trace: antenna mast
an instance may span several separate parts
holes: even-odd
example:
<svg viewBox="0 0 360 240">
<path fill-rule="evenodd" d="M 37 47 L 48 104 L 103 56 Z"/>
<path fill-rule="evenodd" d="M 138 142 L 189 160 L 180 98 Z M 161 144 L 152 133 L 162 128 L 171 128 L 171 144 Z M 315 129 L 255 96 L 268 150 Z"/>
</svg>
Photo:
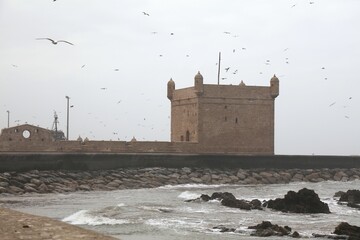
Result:
<svg viewBox="0 0 360 240">
<path fill-rule="evenodd" d="M 219 52 L 218 68 L 218 84 L 219 86 L 220 78 L 220 68 L 221 56 L 221 52 Z"/>
</svg>

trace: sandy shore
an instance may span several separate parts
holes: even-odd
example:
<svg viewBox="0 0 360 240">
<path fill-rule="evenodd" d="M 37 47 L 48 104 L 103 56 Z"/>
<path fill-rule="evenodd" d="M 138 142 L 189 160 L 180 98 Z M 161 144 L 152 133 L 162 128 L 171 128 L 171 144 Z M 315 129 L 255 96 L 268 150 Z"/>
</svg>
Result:
<svg viewBox="0 0 360 240">
<path fill-rule="evenodd" d="M 114 240 L 115 238 L 110 237 L 99 234 L 90 230 L 83 229 L 76 226 L 70 225 L 63 222 L 48 218 L 27 214 L 4 208 L 0 208 L 0 240 L 15 240 L 20 239 L 24 240 L 28 239 L 35 240 L 46 240 L 52 239 L 65 240 L 83 239 L 90 240 Z"/>
</svg>

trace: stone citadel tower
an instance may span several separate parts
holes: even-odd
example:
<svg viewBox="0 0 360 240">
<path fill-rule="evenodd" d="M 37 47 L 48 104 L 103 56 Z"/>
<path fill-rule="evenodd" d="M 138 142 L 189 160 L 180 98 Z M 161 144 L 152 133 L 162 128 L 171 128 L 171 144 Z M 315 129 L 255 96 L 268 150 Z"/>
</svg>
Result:
<svg viewBox="0 0 360 240">
<path fill-rule="evenodd" d="M 238 85 L 224 85 L 204 84 L 202 75 L 198 72 L 195 77 L 194 86 L 182 89 L 175 89 L 175 83 L 172 79 L 168 82 L 167 89 L 167 96 L 171 103 L 171 142 L 191 142 L 199 144 L 198 149 L 202 152 L 213 152 L 253 154 L 274 154 L 274 107 L 275 99 L 279 94 L 279 80 L 275 75 L 270 81 L 270 87 L 262 86 L 247 86 L 242 82 Z"/>
</svg>

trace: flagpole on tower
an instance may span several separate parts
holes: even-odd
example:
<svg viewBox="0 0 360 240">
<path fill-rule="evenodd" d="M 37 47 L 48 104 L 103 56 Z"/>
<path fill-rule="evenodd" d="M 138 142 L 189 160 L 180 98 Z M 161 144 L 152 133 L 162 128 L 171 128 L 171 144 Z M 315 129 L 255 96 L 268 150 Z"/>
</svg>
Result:
<svg viewBox="0 0 360 240">
<path fill-rule="evenodd" d="M 219 86 L 220 78 L 220 68 L 221 56 L 221 52 L 219 52 L 219 56 L 218 67 L 218 84 Z"/>
</svg>

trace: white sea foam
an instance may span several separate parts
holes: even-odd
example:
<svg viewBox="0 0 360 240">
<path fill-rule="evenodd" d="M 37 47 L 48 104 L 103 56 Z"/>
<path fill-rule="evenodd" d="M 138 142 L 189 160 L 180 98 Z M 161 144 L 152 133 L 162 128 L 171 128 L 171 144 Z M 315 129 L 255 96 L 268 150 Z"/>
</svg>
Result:
<svg viewBox="0 0 360 240">
<path fill-rule="evenodd" d="M 163 229 L 170 229 L 168 228 L 175 229 L 181 229 L 185 228 L 198 229 L 203 229 L 204 227 L 205 221 L 203 220 L 197 220 L 184 218 L 182 219 L 149 219 L 145 221 L 145 224 L 149 225 L 156 226 Z"/>
<path fill-rule="evenodd" d="M 78 225 L 89 225 L 93 226 L 102 225 L 112 225 L 123 224 L 128 223 L 128 221 L 121 219 L 113 219 L 101 216 L 97 216 L 92 214 L 90 211 L 86 210 L 81 210 L 63 219 L 62 220 L 62 221 L 67 222 L 71 224 Z"/>
<path fill-rule="evenodd" d="M 188 191 L 186 191 L 182 192 L 179 196 L 178 194 L 178 198 L 187 199 L 185 200 L 195 199 L 201 196 L 199 195 L 201 194 L 197 193 Z"/>
<path fill-rule="evenodd" d="M 231 186 L 226 184 L 211 185 L 205 184 L 181 184 L 179 185 L 167 185 L 159 187 L 157 188 L 162 189 L 197 189 L 205 189 L 218 188 L 227 186 Z M 237 186 L 235 185 L 230 185 L 232 186 Z"/>
<path fill-rule="evenodd" d="M 150 211 L 161 212 L 166 213 L 173 212 L 173 209 L 168 207 L 160 206 L 139 206 L 138 208 L 143 210 Z"/>
<path fill-rule="evenodd" d="M 190 213 L 211 213 L 213 210 L 209 208 L 208 208 L 205 206 L 200 206 L 200 208 L 184 207 L 183 206 L 180 210 L 181 212 Z"/>
</svg>

